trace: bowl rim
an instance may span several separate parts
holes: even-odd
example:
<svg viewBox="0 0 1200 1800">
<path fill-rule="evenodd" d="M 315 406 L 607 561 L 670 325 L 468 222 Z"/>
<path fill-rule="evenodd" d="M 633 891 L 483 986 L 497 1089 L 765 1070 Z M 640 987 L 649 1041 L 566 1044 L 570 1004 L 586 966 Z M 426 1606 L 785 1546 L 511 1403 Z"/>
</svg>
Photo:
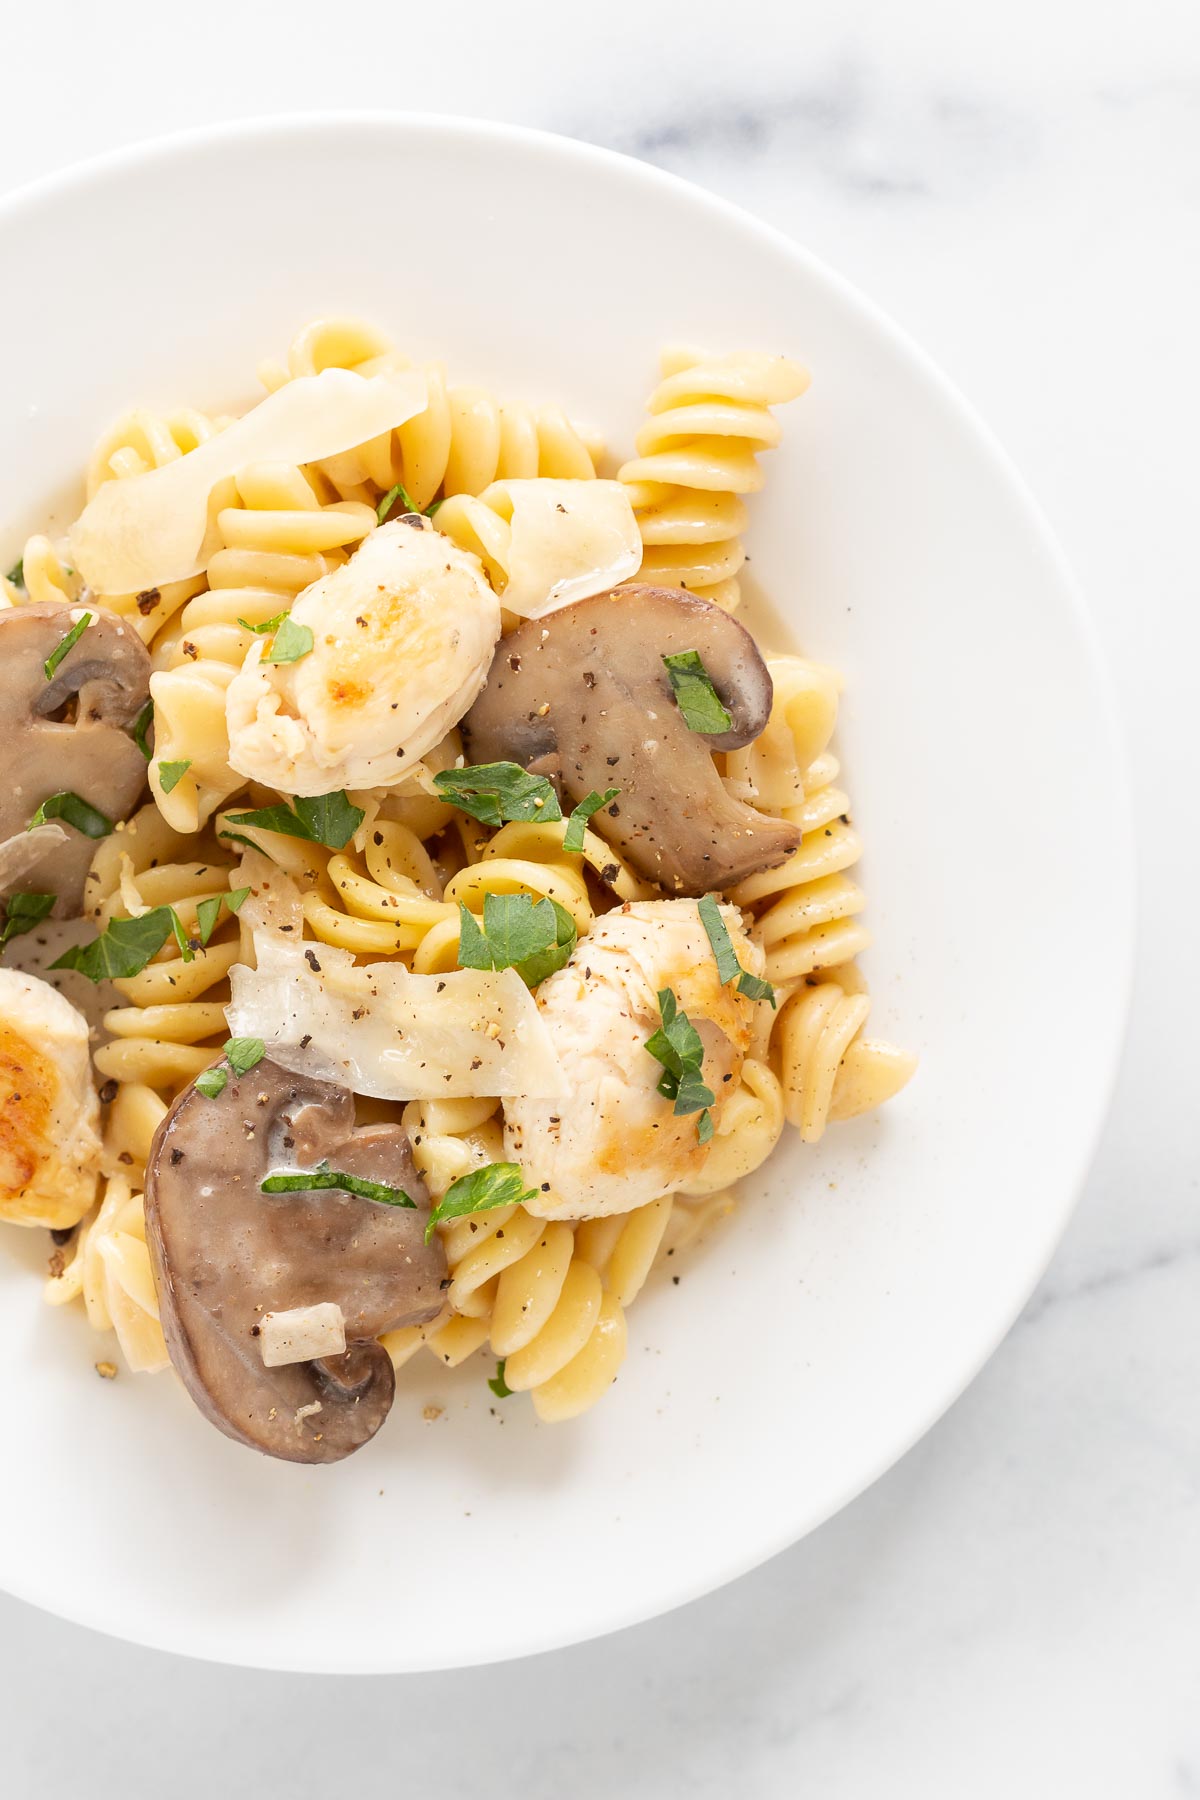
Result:
<svg viewBox="0 0 1200 1800">
<path fill-rule="evenodd" d="M 1006 490 L 1031 539 L 1053 573 L 1075 627 L 1109 767 L 1115 835 L 1135 847 L 1131 770 L 1116 689 L 1095 621 L 1049 521 L 1006 448 L 941 366 L 875 302 L 787 233 L 703 186 L 623 152 L 537 127 L 452 114 L 403 110 L 338 108 L 240 117 L 144 138 L 51 171 L 0 196 L 0 230 L 50 202 L 104 188 L 112 178 L 155 164 L 168 168 L 236 142 L 248 148 L 296 135 L 311 139 L 356 134 L 439 133 L 448 138 L 510 143 L 631 179 L 750 233 L 801 269 L 929 385 L 958 427 L 973 439 L 994 482 Z M 604 1636 L 699 1600 L 765 1563 L 827 1522 L 895 1466 L 954 1405 L 1008 1335 L 1044 1275 L 1081 1197 L 1109 1113 L 1127 1037 L 1135 980 L 1138 925 L 1137 849 L 1114 870 L 1106 901 L 1118 924 L 1107 974 L 1114 1003 L 1101 1072 L 1081 1121 L 1075 1155 L 1058 1204 L 1026 1261 L 1025 1274 L 996 1313 L 989 1329 L 916 1415 L 908 1415 L 816 1516 L 735 1554 L 641 1603 L 617 1605 L 579 1630 L 548 1630 L 502 1651 L 409 1665 L 410 1672 L 477 1666 L 536 1655 Z M 66 1606 L 32 1571 L 5 1579 L 4 1592 L 74 1624 L 166 1652 L 234 1666 L 318 1673 L 311 1659 L 266 1658 L 181 1643 L 179 1633 L 132 1628 L 81 1600 Z M 394 1672 L 394 1665 L 354 1658 L 321 1665 L 330 1673 Z"/>
</svg>

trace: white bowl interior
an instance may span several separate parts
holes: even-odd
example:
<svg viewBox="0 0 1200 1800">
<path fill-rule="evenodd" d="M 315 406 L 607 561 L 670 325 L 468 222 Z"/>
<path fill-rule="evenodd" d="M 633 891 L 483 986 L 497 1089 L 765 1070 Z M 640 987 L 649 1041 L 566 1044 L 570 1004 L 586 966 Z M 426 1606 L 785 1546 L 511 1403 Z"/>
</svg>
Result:
<svg viewBox="0 0 1200 1800">
<path fill-rule="evenodd" d="M 634 1304 L 628 1364 L 604 1405 L 569 1427 L 539 1428 L 524 1401 L 494 1402 L 479 1361 L 448 1377 L 429 1358 L 408 1367 L 388 1428 L 349 1463 L 313 1472 L 256 1458 L 211 1430 L 168 1378 L 96 1379 L 98 1345 L 82 1320 L 41 1305 L 42 1240 L 7 1231 L 0 1254 L 0 1341 L 8 1370 L 9 1479 L 0 1488 L 0 1582 L 64 1615 L 156 1645 L 229 1660 L 303 1669 L 415 1669 L 487 1660 L 571 1641 L 661 1610 L 749 1567 L 819 1522 L 885 1468 L 951 1401 L 1016 1314 L 1060 1233 L 1093 1143 L 1120 1037 L 1130 942 L 1130 893 L 1110 846 L 1123 825 L 1124 780 L 1088 628 L 1044 528 L 1001 457 L 942 379 L 866 305 L 792 246 L 705 196 L 641 166 L 555 139 L 448 121 L 360 119 L 243 130 L 138 153 L 33 192 L 0 213 L 0 261 L 60 276 L 9 284 L 2 481 L 11 552 L 78 475 L 97 432 L 128 406 L 239 405 L 255 397 L 253 370 L 311 316 L 351 312 L 380 322 L 408 350 L 515 397 L 558 401 L 629 448 L 665 342 L 789 351 L 814 369 L 811 394 L 790 409 L 748 532 L 754 572 L 802 648 L 846 674 L 839 752 L 865 842 L 875 1030 L 916 1046 L 923 1060 L 916 1082 L 885 1115 L 833 1129 L 816 1148 L 787 1139 L 732 1221 Z"/>
</svg>

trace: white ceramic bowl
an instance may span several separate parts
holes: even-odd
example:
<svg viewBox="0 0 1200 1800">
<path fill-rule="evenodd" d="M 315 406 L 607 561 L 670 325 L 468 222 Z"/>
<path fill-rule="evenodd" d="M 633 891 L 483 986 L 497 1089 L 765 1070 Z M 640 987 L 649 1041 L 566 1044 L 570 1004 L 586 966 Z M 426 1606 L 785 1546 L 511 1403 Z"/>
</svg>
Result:
<svg viewBox="0 0 1200 1800">
<path fill-rule="evenodd" d="M 8 270 L 0 476 L 11 549 L 78 472 L 98 431 L 128 405 L 243 404 L 254 398 L 253 368 L 313 315 L 351 312 L 381 322 L 409 350 L 511 395 L 558 401 L 628 448 L 664 341 L 790 351 L 815 371 L 810 395 L 791 408 L 748 534 L 754 569 L 805 649 L 847 676 L 839 747 L 865 841 L 875 1029 L 918 1048 L 920 1075 L 885 1115 L 832 1129 L 816 1148 L 786 1141 L 731 1223 L 632 1307 L 629 1363 L 603 1405 L 571 1426 L 540 1428 L 523 1399 L 494 1406 L 478 1361 L 449 1377 L 429 1359 L 408 1368 L 390 1422 L 373 1446 L 336 1468 L 308 1470 L 262 1459 L 220 1437 L 167 1378 L 96 1379 L 97 1342 L 81 1319 L 41 1305 L 42 1235 L 0 1234 L 0 1355 L 6 1374 L 4 1482 L 0 1483 L 0 1581 L 15 1594 L 108 1632 L 198 1656 L 298 1670 L 417 1670 L 505 1658 L 581 1639 L 657 1613 L 729 1580 L 809 1531 L 887 1468 L 951 1403 L 1017 1315 L 1058 1239 L 1094 1148 L 1122 1032 L 1132 937 L 1125 778 L 1090 626 L 1048 531 L 1007 461 L 944 379 L 872 307 L 790 242 L 703 193 L 639 164 L 569 141 L 474 122 L 360 116 L 240 126 L 142 148 L 43 183 L 0 208 L 0 265 Z"/>
</svg>

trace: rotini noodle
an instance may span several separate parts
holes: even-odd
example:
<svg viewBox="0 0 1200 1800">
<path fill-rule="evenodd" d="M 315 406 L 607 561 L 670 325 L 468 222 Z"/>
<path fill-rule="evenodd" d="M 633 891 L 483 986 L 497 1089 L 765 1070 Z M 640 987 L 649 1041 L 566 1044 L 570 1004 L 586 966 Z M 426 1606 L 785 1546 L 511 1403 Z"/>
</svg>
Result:
<svg viewBox="0 0 1200 1800">
<path fill-rule="evenodd" d="M 857 920 L 866 896 L 846 872 L 861 856 L 861 841 L 850 822 L 848 797 L 835 783 L 839 765 L 826 748 L 836 720 L 837 682 L 831 672 L 797 658 L 782 658 L 769 663 L 776 689 L 770 722 L 758 745 L 728 758 L 735 783 L 755 796 L 755 804 L 800 826 L 804 835 L 800 847 L 779 867 L 750 876 L 730 892 L 735 903 L 756 913 L 756 935 L 766 951 L 768 980 L 785 987 L 817 971 L 848 962 L 870 943 L 869 934 Z"/>
<path fill-rule="evenodd" d="M 223 911 L 207 947 L 197 947 L 186 961 L 173 935 L 139 974 L 113 982 L 127 1004 L 107 1012 L 103 1022 L 111 1040 L 95 1052 L 94 1063 L 101 1077 L 162 1092 L 171 1098 L 216 1058 L 225 1030 L 228 971 L 241 956 L 237 921 Z M 87 912 L 101 930 L 111 919 L 132 917 L 158 906 L 173 906 L 185 932 L 196 937 L 198 902 L 230 891 L 232 870 L 228 854 L 214 847 L 210 857 L 194 860 L 198 841 L 175 834 L 152 806 L 146 806 L 124 828 L 99 844 L 84 893 Z"/>
<path fill-rule="evenodd" d="M 777 986 L 780 1008 L 771 1043 L 781 1071 L 783 1112 L 807 1142 L 819 1140 L 829 1119 L 844 1119 L 879 1105 L 906 1084 L 916 1066 L 913 1057 L 892 1045 L 861 1036 L 870 1002 L 852 961 L 871 941 L 858 916 L 866 902 L 861 888 L 847 874 L 861 855 L 861 842 L 850 821 L 849 800 L 835 784 L 839 766 L 827 747 L 836 723 L 838 683 L 831 670 L 790 656 L 769 663 L 776 691 L 770 721 L 756 744 L 727 758 L 726 779 L 735 790 L 802 827 L 802 845 L 778 868 L 753 875 L 733 889 L 729 897 L 755 917 L 754 933 L 766 952 L 766 977 Z"/>
<path fill-rule="evenodd" d="M 617 478 L 627 486 L 645 549 L 640 578 L 658 585 L 682 587 L 733 611 L 740 597 L 737 575 L 745 559 L 740 537 L 748 518 L 742 497 L 764 485 L 756 454 L 779 443 L 780 427 L 769 409 L 802 395 L 809 382 L 807 372 L 789 359 L 746 352 L 711 358 L 698 351 L 679 349 L 664 354 L 661 361 L 663 379 L 647 401 L 648 418 L 636 438 L 637 457 L 620 467 Z"/>
<path fill-rule="evenodd" d="M 162 467 L 203 444 L 230 422 L 225 418 L 213 418 L 192 409 L 183 409 L 166 417 L 141 409 L 125 415 L 99 441 L 88 464 L 85 492 L 89 501 L 104 483 Z M 59 549 L 43 534 L 35 534 L 26 541 L 22 558 L 24 595 L 5 581 L 5 596 L 14 603 L 77 604 L 83 596 L 83 585 L 76 571 L 65 561 Z M 104 608 L 128 621 L 147 644 L 188 599 L 205 588 L 202 576 L 134 593 L 104 595 Z"/>
<path fill-rule="evenodd" d="M 394 431 L 319 465 L 333 495 L 373 502 L 399 482 L 419 509 L 426 509 L 439 496 L 482 493 L 496 479 L 542 477 L 589 479 L 594 477 L 600 445 L 580 433 L 558 407 L 531 408 L 497 400 L 484 390 L 472 387 L 448 388 L 442 364 L 422 366 L 428 383 L 427 409 Z M 272 392 L 287 381 L 332 367 L 349 368 L 367 376 L 382 369 L 411 367 L 380 333 L 355 321 L 319 320 L 308 326 L 290 345 L 286 368 L 268 363 L 259 373 Z"/>
<path fill-rule="evenodd" d="M 440 1227 L 451 1273 L 446 1314 L 429 1325 L 391 1334 L 384 1340 L 398 1368 L 423 1346 L 447 1366 L 454 1366 L 486 1344 L 504 1364 L 506 1385 L 514 1391 L 529 1391 L 538 1416 L 549 1422 L 570 1418 L 594 1403 L 614 1380 L 626 1349 L 625 1311 L 647 1278 L 667 1225 L 672 1203 L 668 1197 L 628 1214 L 573 1225 L 536 1219 L 517 1205 L 450 1222 Z M 407 1107 L 404 1117 L 418 1164 L 436 1197 L 460 1175 L 501 1153 L 498 1126 L 484 1102 L 439 1102 Z"/>
<path fill-rule="evenodd" d="M 82 1297 L 90 1325 L 98 1331 L 115 1330 L 123 1357 L 131 1372 L 155 1372 L 170 1366 L 159 1318 L 159 1307 L 146 1242 L 142 1198 L 124 1174 L 110 1175 L 98 1211 L 77 1229 L 74 1256 L 61 1273 L 47 1282 L 46 1299 L 58 1306 Z"/>
</svg>

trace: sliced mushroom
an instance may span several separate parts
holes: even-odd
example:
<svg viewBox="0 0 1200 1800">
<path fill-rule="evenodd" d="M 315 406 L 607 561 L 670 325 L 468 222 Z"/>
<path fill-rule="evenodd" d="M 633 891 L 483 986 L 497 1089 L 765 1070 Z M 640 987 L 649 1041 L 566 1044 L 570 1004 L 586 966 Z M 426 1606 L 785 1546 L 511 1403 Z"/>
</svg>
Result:
<svg viewBox="0 0 1200 1800">
<path fill-rule="evenodd" d="M 391 1408 L 394 1371 L 379 1334 L 432 1319 L 442 1307 L 446 1265 L 440 1242 L 423 1243 L 429 1200 L 402 1127 L 385 1123 L 355 1129 L 354 1097 L 345 1088 L 290 1072 L 266 1058 L 241 1079 L 231 1074 L 221 1095 L 210 1099 L 191 1086 L 180 1096 L 157 1130 L 147 1168 L 144 1211 L 163 1328 L 172 1362 L 199 1409 L 229 1437 L 281 1459 L 315 1464 L 339 1461 L 373 1437 Z M 256 1335 L 263 1316 L 324 1303 L 339 1305 L 345 1322 L 345 1354 L 267 1368 Z M 333 1189 L 263 1194 L 263 1179 L 284 1169 L 309 1170 L 324 1160 L 336 1172 L 402 1189 L 416 1202 L 417 1211 Z"/>
<path fill-rule="evenodd" d="M 23 833 L 43 800 L 62 791 L 73 792 L 115 822 L 130 815 L 146 783 L 147 762 L 128 733 L 149 695 L 150 657 L 135 632 L 116 616 L 88 603 L 72 608 L 34 603 L 0 611 L 0 745 L 5 779 L 0 794 L 0 844 Z M 71 916 L 80 910 L 85 877 L 95 847 L 93 841 L 62 820 L 61 831 L 46 835 L 47 846 L 32 868 L 9 874 L 0 892 L 11 892 L 33 879 L 57 896 L 56 915 Z M 48 680 L 44 668 L 83 611 L 92 613 L 91 622 Z"/>
<path fill-rule="evenodd" d="M 743 747 L 759 735 L 769 719 L 773 682 L 751 635 L 720 607 L 682 591 L 631 583 L 526 623 L 499 644 L 484 691 L 463 721 L 464 739 L 472 762 L 512 760 L 551 779 L 571 804 L 616 785 L 620 798 L 594 816 L 591 824 L 643 874 L 671 894 L 699 896 L 781 862 L 800 844 L 800 831 L 785 821 L 762 814 L 727 794 L 710 753 Z M 677 704 L 662 657 L 696 651 L 732 721 L 728 731 L 710 737 L 690 730 Z"/>
</svg>

